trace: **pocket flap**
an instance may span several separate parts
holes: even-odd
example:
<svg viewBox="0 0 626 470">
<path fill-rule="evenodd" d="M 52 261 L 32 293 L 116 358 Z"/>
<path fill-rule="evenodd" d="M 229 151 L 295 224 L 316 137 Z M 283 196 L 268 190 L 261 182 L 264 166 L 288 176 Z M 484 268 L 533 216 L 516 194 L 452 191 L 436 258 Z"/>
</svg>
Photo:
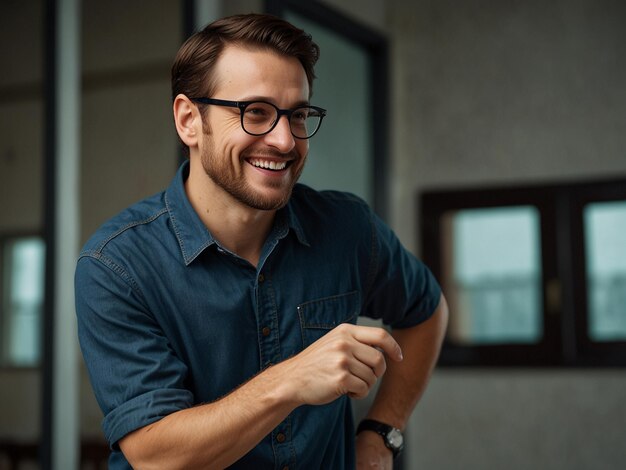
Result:
<svg viewBox="0 0 626 470">
<path fill-rule="evenodd" d="M 331 329 L 342 323 L 354 323 L 360 311 L 360 296 L 359 291 L 353 291 L 344 294 L 340 294 L 310 301 L 300 304 L 297 308 L 301 323 L 303 328 Z"/>
</svg>

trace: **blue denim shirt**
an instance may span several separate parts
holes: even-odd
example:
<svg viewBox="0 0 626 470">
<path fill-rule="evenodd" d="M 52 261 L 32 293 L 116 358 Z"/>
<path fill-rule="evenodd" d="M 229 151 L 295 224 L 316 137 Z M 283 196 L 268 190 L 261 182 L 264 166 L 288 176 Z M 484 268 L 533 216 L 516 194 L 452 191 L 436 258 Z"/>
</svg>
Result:
<svg viewBox="0 0 626 470">
<path fill-rule="evenodd" d="M 257 268 L 219 245 L 195 213 L 183 188 L 189 165 L 184 163 L 168 189 L 127 209 L 100 228 L 84 247 L 77 265 L 75 284 L 79 339 L 98 402 L 104 413 L 103 430 L 112 447 L 110 469 L 130 468 L 117 444 L 122 437 L 171 413 L 220 398 L 268 366 L 294 356 L 341 322 L 355 323 L 359 314 L 380 319 L 395 328 L 411 327 L 429 318 L 438 304 L 441 289 L 425 266 L 402 247 L 397 238 L 358 197 L 338 192 L 319 192 L 298 184 L 288 205 L 278 212 Z M 231 468 L 238 469 L 347 469 L 354 468 L 354 432 L 349 398 L 343 397 L 325 406 L 302 406 L 294 410 L 277 428 Z"/>
</svg>

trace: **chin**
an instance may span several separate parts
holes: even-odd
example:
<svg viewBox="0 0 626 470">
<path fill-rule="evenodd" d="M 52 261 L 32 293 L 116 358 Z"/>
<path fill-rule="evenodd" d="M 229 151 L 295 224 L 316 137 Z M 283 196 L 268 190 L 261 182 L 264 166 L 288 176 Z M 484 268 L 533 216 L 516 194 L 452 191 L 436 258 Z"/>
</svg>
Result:
<svg viewBox="0 0 626 470">
<path fill-rule="evenodd" d="M 291 190 L 286 194 L 284 193 L 279 196 L 256 195 L 249 198 L 245 202 L 249 206 L 255 209 L 260 210 L 264 210 L 268 211 L 281 209 L 287 204 L 291 196 Z"/>
</svg>

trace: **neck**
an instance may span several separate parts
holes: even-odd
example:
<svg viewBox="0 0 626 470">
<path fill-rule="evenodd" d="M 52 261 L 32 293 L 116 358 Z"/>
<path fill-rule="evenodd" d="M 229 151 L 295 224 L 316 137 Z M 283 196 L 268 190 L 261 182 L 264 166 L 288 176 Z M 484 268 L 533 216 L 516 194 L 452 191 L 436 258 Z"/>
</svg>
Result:
<svg viewBox="0 0 626 470">
<path fill-rule="evenodd" d="M 252 208 L 241 203 L 215 184 L 204 172 L 190 170 L 189 176 L 185 184 L 185 190 L 192 206 L 204 224 L 221 246 L 249 262 L 254 266 L 258 265 L 264 243 L 272 227 L 276 211 L 265 211 Z"/>
</svg>

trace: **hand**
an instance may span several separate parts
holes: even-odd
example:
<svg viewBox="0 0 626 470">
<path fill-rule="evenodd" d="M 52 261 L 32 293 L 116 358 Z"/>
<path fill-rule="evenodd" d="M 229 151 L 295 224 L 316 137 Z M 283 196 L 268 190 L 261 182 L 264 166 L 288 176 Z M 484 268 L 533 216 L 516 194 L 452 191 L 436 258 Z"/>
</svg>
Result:
<svg viewBox="0 0 626 470">
<path fill-rule="evenodd" d="M 319 405 L 328 403 L 344 395 L 356 398 L 364 398 L 375 383 L 384 373 L 386 369 L 385 354 L 392 359 L 398 361 L 402 360 L 401 349 L 391 335 L 381 328 L 342 324 L 335 328 L 297 355 L 275 366 L 275 372 L 281 373 L 292 387 L 291 395 L 297 405 L 304 404 Z"/>
<path fill-rule="evenodd" d="M 385 446 L 382 437 L 376 433 L 371 431 L 363 431 L 356 437 L 356 466 L 357 470 L 369 470 L 373 469 L 380 470 L 393 470 L 393 452 Z"/>
</svg>

